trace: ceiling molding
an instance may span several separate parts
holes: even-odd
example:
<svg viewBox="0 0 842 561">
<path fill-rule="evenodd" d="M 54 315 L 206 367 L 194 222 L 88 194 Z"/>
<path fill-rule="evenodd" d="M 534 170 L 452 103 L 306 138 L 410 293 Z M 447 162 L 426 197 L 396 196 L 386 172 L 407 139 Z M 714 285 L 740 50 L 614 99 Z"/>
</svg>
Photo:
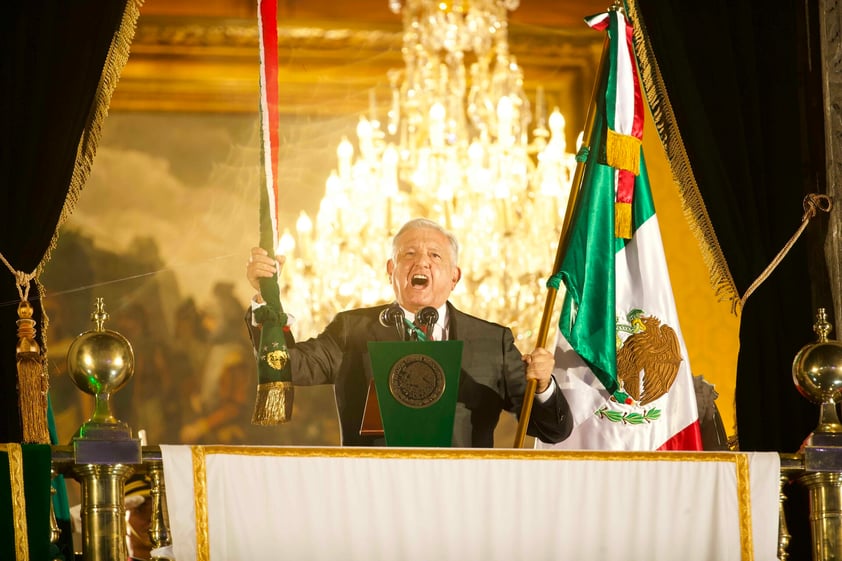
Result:
<svg viewBox="0 0 842 561">
<path fill-rule="evenodd" d="M 258 35 L 254 20 L 148 16 L 139 21 L 130 56 L 112 100 L 111 110 L 123 111 L 256 112 L 258 95 Z M 282 114 L 335 115 L 360 113 L 368 109 L 370 89 L 384 100 L 388 94 L 387 70 L 404 67 L 401 55 L 401 28 L 395 25 L 370 28 L 349 25 L 340 27 L 320 21 L 297 21 L 295 25 L 279 25 L 279 48 L 280 109 Z M 544 88 L 551 103 L 559 106 L 573 123 L 582 123 L 602 46 L 602 36 L 590 30 L 551 29 L 528 25 L 510 24 L 509 48 L 523 69 L 525 88 L 531 95 L 539 85 Z"/>
</svg>

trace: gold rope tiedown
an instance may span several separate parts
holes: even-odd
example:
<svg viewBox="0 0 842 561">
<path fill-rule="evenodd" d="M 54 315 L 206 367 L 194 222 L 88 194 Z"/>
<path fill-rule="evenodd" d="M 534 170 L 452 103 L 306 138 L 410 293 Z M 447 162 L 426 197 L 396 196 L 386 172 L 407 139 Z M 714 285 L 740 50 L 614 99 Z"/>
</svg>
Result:
<svg viewBox="0 0 842 561">
<path fill-rule="evenodd" d="M 804 212 L 801 224 L 795 233 L 767 267 L 761 274 L 752 284 L 741 298 L 738 303 L 740 310 L 744 307 L 746 301 L 753 292 L 767 279 L 793 246 L 805 229 L 811 219 L 817 214 L 817 210 L 821 210 L 829 213 L 833 205 L 832 200 L 829 196 L 814 193 L 806 196 L 803 201 Z"/>
<path fill-rule="evenodd" d="M 44 361 L 36 337 L 36 322 L 32 319 L 33 309 L 28 300 L 30 283 L 35 276 L 35 272 L 28 274 L 15 270 L 4 256 L 0 253 L 0 259 L 15 277 L 20 299 L 18 310 L 17 330 L 18 340 L 16 348 L 18 399 L 22 428 L 22 443 L 50 444 L 47 416 L 47 400 L 48 380 Z"/>
</svg>

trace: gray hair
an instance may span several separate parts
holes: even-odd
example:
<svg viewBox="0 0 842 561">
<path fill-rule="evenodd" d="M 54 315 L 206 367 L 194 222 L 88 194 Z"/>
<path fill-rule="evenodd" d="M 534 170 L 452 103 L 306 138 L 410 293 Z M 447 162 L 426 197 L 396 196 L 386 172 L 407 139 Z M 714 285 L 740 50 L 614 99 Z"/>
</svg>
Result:
<svg viewBox="0 0 842 561">
<path fill-rule="evenodd" d="M 447 239 L 451 248 L 451 255 L 454 265 L 458 265 L 459 244 L 455 236 L 435 221 L 425 218 L 415 218 L 405 223 L 394 236 L 392 240 L 392 259 L 396 259 L 398 251 L 398 238 L 407 231 L 415 229 L 433 229 L 443 234 Z"/>
</svg>

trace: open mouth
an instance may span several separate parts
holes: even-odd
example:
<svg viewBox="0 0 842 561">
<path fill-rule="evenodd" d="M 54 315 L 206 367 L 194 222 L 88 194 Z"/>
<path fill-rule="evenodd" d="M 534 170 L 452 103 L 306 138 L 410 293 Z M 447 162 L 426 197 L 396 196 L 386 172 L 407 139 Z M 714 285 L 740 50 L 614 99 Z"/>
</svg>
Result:
<svg viewBox="0 0 842 561">
<path fill-rule="evenodd" d="M 421 274 L 414 274 L 411 279 L 411 285 L 414 287 L 422 287 L 426 286 L 429 282 L 429 277 L 425 275 Z"/>
</svg>

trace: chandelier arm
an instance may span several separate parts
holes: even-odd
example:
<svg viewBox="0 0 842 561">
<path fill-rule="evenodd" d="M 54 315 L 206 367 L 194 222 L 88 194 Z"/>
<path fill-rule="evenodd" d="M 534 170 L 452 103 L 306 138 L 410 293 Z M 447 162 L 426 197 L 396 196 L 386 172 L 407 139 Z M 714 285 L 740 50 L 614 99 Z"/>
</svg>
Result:
<svg viewBox="0 0 842 561">
<path fill-rule="evenodd" d="M 570 195 L 561 230 L 554 263 L 552 270 L 554 274 L 560 270 L 562 261 L 567 249 L 569 228 L 579 196 L 586 167 L 587 159 L 577 157 L 577 163 L 572 182 Z M 589 103 L 583 136 L 582 146 L 590 148 L 597 112 L 598 96 L 605 86 L 605 68 L 607 64 L 609 39 L 606 35 L 594 85 Z M 529 379 L 524 393 L 518 425 L 515 436 L 513 447 L 522 449 L 531 413 L 534 397 L 537 387 L 537 380 Z M 537 337 L 536 348 L 546 346 L 558 289 L 551 285 L 548 290 L 542 317 Z"/>
</svg>

